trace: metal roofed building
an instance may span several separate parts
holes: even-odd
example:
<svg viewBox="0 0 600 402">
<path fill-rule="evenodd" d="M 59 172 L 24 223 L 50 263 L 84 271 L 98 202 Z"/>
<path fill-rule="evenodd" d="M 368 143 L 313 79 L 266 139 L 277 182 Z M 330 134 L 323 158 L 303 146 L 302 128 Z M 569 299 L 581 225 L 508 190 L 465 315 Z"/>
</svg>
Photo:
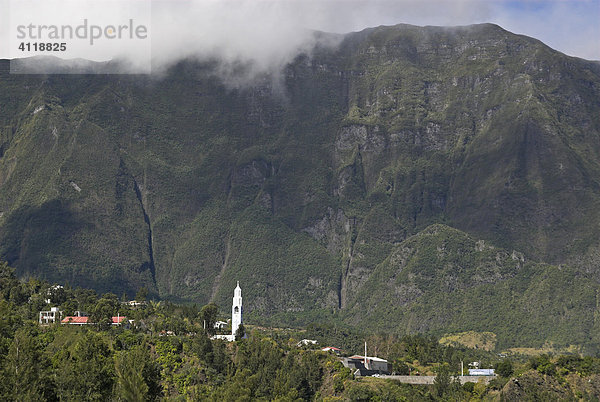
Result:
<svg viewBox="0 0 600 402">
<path fill-rule="evenodd" d="M 343 366 L 356 370 L 354 375 L 367 376 L 378 374 L 384 374 L 389 375 L 392 371 L 392 364 L 387 361 L 387 360 L 371 356 L 365 356 L 356 355 L 342 359 Z"/>
</svg>

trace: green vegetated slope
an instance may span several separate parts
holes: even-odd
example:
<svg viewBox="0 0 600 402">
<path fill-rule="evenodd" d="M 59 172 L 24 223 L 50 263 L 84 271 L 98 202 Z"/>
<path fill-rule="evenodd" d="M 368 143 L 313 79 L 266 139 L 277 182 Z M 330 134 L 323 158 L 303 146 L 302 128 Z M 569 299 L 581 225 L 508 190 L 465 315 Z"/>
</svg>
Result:
<svg viewBox="0 0 600 402">
<path fill-rule="evenodd" d="M 582 344 L 598 344 L 598 314 L 596 298 L 599 287 L 591 278 L 581 274 L 569 266 L 555 266 L 531 262 L 521 253 L 498 248 L 482 240 L 475 240 L 463 232 L 436 223 L 394 247 L 388 258 L 378 265 L 356 296 L 345 314 L 352 323 L 372 322 L 375 327 L 390 330 L 400 329 L 408 333 L 421 332 L 443 333 L 458 332 L 465 328 L 481 331 L 494 330 L 500 341 L 497 347 L 504 348 L 522 344 L 539 344 L 542 334 L 546 334 L 546 340 L 557 345 Z"/>
<path fill-rule="evenodd" d="M 237 279 L 243 284 L 246 312 L 258 320 L 270 317 L 279 322 L 299 323 L 340 313 L 350 323 L 408 330 L 482 330 L 498 332 L 500 344 L 510 344 L 518 330 L 525 342 L 591 342 L 598 284 L 600 68 L 596 63 L 565 56 L 530 38 L 511 34 L 494 25 L 447 28 L 401 26 L 376 28 L 344 36 L 337 46 L 319 45 L 308 55 L 299 55 L 277 79 L 265 76 L 237 89 L 225 86 L 215 73 L 215 63 L 181 62 L 159 77 L 127 76 L 10 76 L 6 60 L 0 66 L 0 257 L 9 261 L 21 273 L 118 293 L 145 287 L 160 297 L 228 306 Z M 507 250 L 452 246 L 447 257 L 431 249 L 433 243 L 472 242 L 466 234 Z M 405 247 L 417 254 L 401 256 Z"/>
</svg>

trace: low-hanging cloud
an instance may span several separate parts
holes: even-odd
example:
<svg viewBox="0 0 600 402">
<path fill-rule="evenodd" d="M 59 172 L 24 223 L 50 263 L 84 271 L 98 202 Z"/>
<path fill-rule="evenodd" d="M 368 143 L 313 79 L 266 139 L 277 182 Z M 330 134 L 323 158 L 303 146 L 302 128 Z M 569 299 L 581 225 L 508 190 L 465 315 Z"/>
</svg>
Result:
<svg viewBox="0 0 600 402">
<path fill-rule="evenodd" d="M 341 33 L 361 30 L 368 27 L 406 23 L 417 25 L 434 25 L 451 26 L 487 22 L 496 22 L 518 33 L 529 33 L 534 26 L 536 36 L 543 41 L 557 39 L 555 32 L 563 32 L 562 41 L 554 41 L 568 54 L 591 58 L 600 58 L 594 48 L 599 43 L 592 24 L 586 24 L 586 16 L 570 16 L 564 3 L 532 0 L 527 3 L 545 3 L 544 22 L 539 19 L 540 13 L 533 8 L 515 8 L 514 3 L 501 0 L 489 1 L 459 0 L 152 0 L 150 30 L 152 69 L 154 73 L 160 73 L 179 60 L 190 58 L 201 60 L 218 60 L 221 75 L 240 82 L 265 73 L 277 73 L 301 52 L 310 52 L 317 40 L 314 31 Z M 84 54 L 79 57 L 100 61 L 113 57 L 128 60 L 135 70 L 141 58 L 136 49 L 120 52 L 117 44 L 114 55 Z M 578 21 L 578 25 L 560 26 L 561 18 L 566 21 Z M 131 7 L 131 2 L 148 5 L 144 0 L 125 0 Z M 82 0 L 97 4 L 107 0 Z M 99 17 L 99 11 L 89 18 Z M 65 8 L 56 12 L 64 15 Z"/>
<path fill-rule="evenodd" d="M 301 2 L 253 1 L 221 1 L 198 0 L 175 2 L 154 2 L 152 24 L 152 49 L 153 71 L 160 71 L 181 59 L 192 58 L 200 60 L 218 60 L 221 73 L 232 78 L 242 70 L 248 76 L 277 72 L 301 52 L 309 52 L 316 42 L 314 32 L 308 28 L 309 14 Z"/>
<path fill-rule="evenodd" d="M 415 0 L 151 0 L 150 32 L 152 69 L 155 73 L 163 71 L 177 61 L 188 58 L 219 60 L 219 68 L 224 75 L 234 76 L 241 71 L 250 76 L 279 71 L 297 55 L 301 52 L 309 52 L 316 43 L 315 31 L 342 33 L 360 30 L 372 26 L 411 23 L 419 25 L 456 25 L 483 21 L 489 13 L 485 3 L 462 0 L 419 1 Z M 110 55 L 97 46 L 77 55 L 77 57 L 97 61 L 105 61 L 111 58 L 117 58 L 137 71 L 148 50 L 129 46 L 126 50 L 119 49 L 119 45 L 125 46 L 125 42 L 115 42 Z M 119 13 L 119 1 L 124 8 L 137 3 L 140 9 L 148 8 L 148 2 L 143 0 L 79 0 L 79 4 L 86 1 L 93 6 L 88 14 L 72 19 L 79 24 L 84 17 L 97 22 L 112 22 Z M 44 7 L 42 23 L 47 24 L 57 23 L 74 12 L 73 0 L 52 0 L 65 2 L 65 7 L 54 6 L 54 12 L 48 4 L 40 3 Z M 13 0 L 13 4 L 20 4 L 21 9 L 13 10 L 13 14 L 27 15 L 27 8 L 40 9 L 32 5 L 24 6 L 24 1 L 34 2 L 43 0 Z M 103 10 L 102 3 L 109 6 Z"/>
<path fill-rule="evenodd" d="M 458 25 L 485 21 L 489 16 L 489 7 L 483 2 L 474 3 L 470 1 L 356 0 L 194 0 L 190 1 L 153 1 L 152 6 L 152 49 L 153 71 L 161 71 L 174 62 L 186 58 L 208 59 L 219 60 L 222 74 L 234 79 L 236 66 L 243 65 L 247 67 L 244 71 L 247 76 L 278 72 L 297 55 L 302 52 L 309 52 L 317 42 L 315 31 L 334 33 L 345 33 L 373 26 L 398 24 L 402 22 L 420 25 Z M 331 42 L 324 45 L 335 45 Z"/>
</svg>

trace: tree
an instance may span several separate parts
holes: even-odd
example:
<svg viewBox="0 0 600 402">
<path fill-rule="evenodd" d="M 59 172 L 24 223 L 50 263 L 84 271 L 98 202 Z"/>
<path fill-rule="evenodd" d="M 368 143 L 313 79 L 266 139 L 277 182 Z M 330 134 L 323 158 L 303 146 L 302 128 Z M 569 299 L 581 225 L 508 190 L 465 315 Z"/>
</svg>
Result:
<svg viewBox="0 0 600 402">
<path fill-rule="evenodd" d="M 135 346 L 128 351 L 123 351 L 115 356 L 116 390 L 116 394 L 121 400 L 134 402 L 146 400 L 148 394 L 149 388 L 144 379 L 143 374 L 144 367 L 149 358 L 142 346 Z"/>
<path fill-rule="evenodd" d="M 34 341 L 34 334 L 30 333 L 25 328 L 21 328 L 16 332 L 5 361 L 3 377 L 3 384 L 6 389 L 6 393 L 5 397 L 10 400 L 30 400 L 43 399 L 42 394 L 42 387 L 41 374 L 42 368 L 41 359 L 41 354 Z"/>
<path fill-rule="evenodd" d="M 450 389 L 451 382 L 451 378 L 448 367 L 445 365 L 439 366 L 439 368 L 436 376 L 434 380 L 434 387 L 436 395 L 440 397 L 444 396 Z"/>
<path fill-rule="evenodd" d="M 443 364 L 438 368 L 438 372 L 434 380 L 434 389 L 437 396 L 441 398 L 446 397 L 451 397 L 451 399 L 455 399 L 456 394 L 460 391 L 461 386 L 460 382 L 457 377 L 453 378 L 450 374 L 449 368 L 447 364 Z"/>
<path fill-rule="evenodd" d="M 199 317 L 206 331 L 209 335 L 213 335 L 215 332 L 214 323 L 215 325 L 217 317 L 219 310 L 219 306 L 213 303 L 203 306 L 200 312 Z"/>
<path fill-rule="evenodd" d="M 514 372 L 512 362 L 509 358 L 500 362 L 495 365 L 495 372 L 499 375 L 506 378 L 509 378 L 513 373 Z"/>
<path fill-rule="evenodd" d="M 351 401 L 355 402 L 369 401 L 373 400 L 376 396 L 375 391 L 366 385 L 354 383 L 350 383 L 345 393 L 346 398 Z"/>
<path fill-rule="evenodd" d="M 529 360 L 529 366 L 533 369 L 537 370 L 539 373 L 544 374 L 550 375 L 552 376 L 556 374 L 556 368 L 554 364 L 551 360 L 550 354 L 542 354 L 542 355 L 531 357 Z"/>
<path fill-rule="evenodd" d="M 135 297 L 136 301 L 145 301 L 148 295 L 148 291 L 146 287 L 141 287 L 137 292 Z"/>
<path fill-rule="evenodd" d="M 409 367 L 405 362 L 401 361 L 395 361 L 393 364 L 393 368 L 397 375 L 409 375 L 410 371 Z"/>
<path fill-rule="evenodd" d="M 151 313 L 159 315 L 161 315 L 164 309 L 164 307 L 162 301 L 160 301 L 150 300 L 150 305 L 149 303 Z"/>
<path fill-rule="evenodd" d="M 231 358 L 227 351 L 225 343 L 221 341 L 217 341 L 219 342 L 212 343 L 212 362 L 211 367 L 215 370 L 220 373 L 225 373 L 228 367 L 231 362 Z"/>
<path fill-rule="evenodd" d="M 90 331 L 83 335 L 79 335 L 79 339 L 67 350 L 60 350 L 57 354 L 54 364 L 58 368 L 56 378 L 58 399 L 65 400 L 105 401 L 110 399 L 112 393 L 114 378 L 114 365 L 109 347 L 100 334 Z"/>
<path fill-rule="evenodd" d="M 244 338 L 245 334 L 245 326 L 244 328 L 243 324 L 240 324 L 235 334 L 235 338 L 237 342 L 238 341 Z"/>
<path fill-rule="evenodd" d="M 118 298 L 113 294 L 105 294 L 102 298 L 98 300 L 91 315 L 90 320 L 95 323 L 100 327 L 104 329 L 110 328 L 110 326 L 112 323 L 112 317 L 117 314 L 120 304 Z"/>
<path fill-rule="evenodd" d="M 210 366 L 213 362 L 213 347 L 212 343 L 206 334 L 199 334 L 194 337 L 191 343 L 191 349 L 194 354 L 201 360 Z"/>
<path fill-rule="evenodd" d="M 26 302 L 29 296 L 23 289 L 21 282 L 15 277 L 15 269 L 9 266 L 6 262 L 0 261 L 0 297 L 13 302 L 18 305 L 20 305 Z"/>
<path fill-rule="evenodd" d="M 5 261 L 0 261 L 0 292 L 5 299 L 8 299 L 8 296 L 12 287 L 19 283 L 15 276 L 15 269 L 11 267 Z"/>
</svg>

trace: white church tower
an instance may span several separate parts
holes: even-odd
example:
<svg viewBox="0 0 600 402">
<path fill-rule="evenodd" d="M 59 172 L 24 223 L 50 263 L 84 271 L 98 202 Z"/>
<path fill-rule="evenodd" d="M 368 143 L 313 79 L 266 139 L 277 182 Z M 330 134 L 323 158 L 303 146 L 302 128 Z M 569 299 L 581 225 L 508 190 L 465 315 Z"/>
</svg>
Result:
<svg viewBox="0 0 600 402">
<path fill-rule="evenodd" d="M 236 333 L 239 327 L 243 322 L 242 316 L 243 316 L 242 298 L 241 289 L 239 285 L 239 281 L 238 280 L 234 293 L 232 307 L 232 321 L 231 319 L 232 327 L 232 336 L 235 338 Z"/>
</svg>

